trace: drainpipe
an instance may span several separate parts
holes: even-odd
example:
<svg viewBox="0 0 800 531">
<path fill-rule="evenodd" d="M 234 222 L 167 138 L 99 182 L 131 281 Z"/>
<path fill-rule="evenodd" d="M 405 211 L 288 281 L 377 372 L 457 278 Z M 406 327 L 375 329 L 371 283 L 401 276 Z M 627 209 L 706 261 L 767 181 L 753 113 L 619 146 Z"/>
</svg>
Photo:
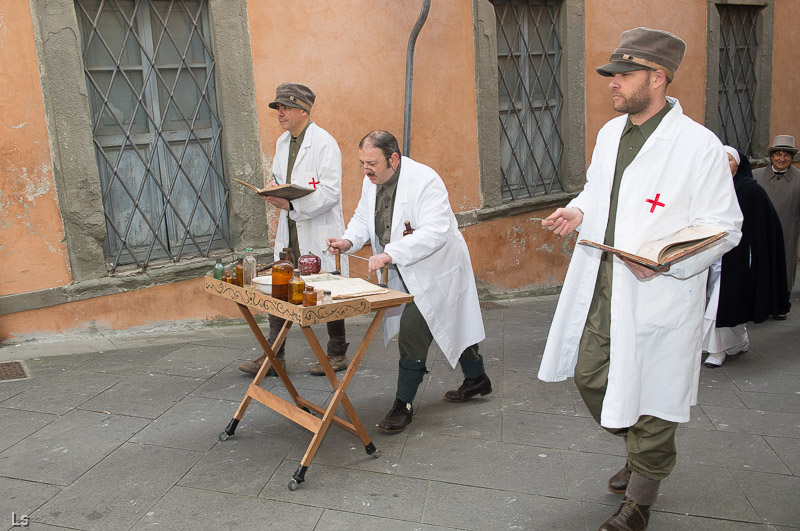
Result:
<svg viewBox="0 0 800 531">
<path fill-rule="evenodd" d="M 413 80 L 413 65 L 414 49 L 417 37 L 423 26 L 427 18 L 430 6 L 430 0 L 424 0 L 419 17 L 410 35 L 407 49 L 406 68 L 405 95 L 404 127 L 403 136 L 403 155 L 410 156 L 410 137 L 411 115 L 412 90 Z"/>
</svg>

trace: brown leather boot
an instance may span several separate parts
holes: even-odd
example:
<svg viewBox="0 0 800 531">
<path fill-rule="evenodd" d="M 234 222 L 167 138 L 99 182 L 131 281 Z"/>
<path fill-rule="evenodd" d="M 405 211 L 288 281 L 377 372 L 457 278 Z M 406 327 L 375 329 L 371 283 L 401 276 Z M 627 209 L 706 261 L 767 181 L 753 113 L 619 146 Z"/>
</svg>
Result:
<svg viewBox="0 0 800 531">
<path fill-rule="evenodd" d="M 240 370 L 253 375 L 257 374 L 266 358 L 264 357 L 250 361 L 244 363 L 239 366 Z M 278 361 L 285 370 L 286 366 L 285 358 L 283 356 L 281 351 L 277 356 Z M 277 373 L 272 365 L 268 370 L 266 375 L 276 377 Z"/>
<path fill-rule="evenodd" d="M 393 434 L 402 432 L 407 425 L 411 423 L 413 416 L 413 409 L 412 404 L 404 402 L 396 398 L 392 408 L 378 425 L 378 429 L 385 433 Z"/>
<path fill-rule="evenodd" d="M 349 364 L 347 357 L 343 354 L 334 356 L 329 354 L 327 357 L 334 371 L 338 372 L 344 370 L 346 370 Z M 312 375 L 321 376 L 325 374 L 325 373 L 320 363 L 316 363 L 309 366 L 309 371 Z"/>
<path fill-rule="evenodd" d="M 339 337 L 331 337 L 328 342 L 327 347 L 327 357 L 332 367 L 335 372 L 346 370 L 349 364 L 346 355 L 349 344 L 344 340 L 343 321 L 341 324 L 342 330 Z M 312 375 L 321 376 L 325 374 L 323 369 L 320 363 L 314 363 L 309 366 L 309 371 Z"/>
<path fill-rule="evenodd" d="M 646 529 L 649 520 L 650 512 L 650 506 L 639 505 L 627 497 L 625 497 L 619 507 L 615 514 L 600 526 L 599 531 L 638 531 Z"/>
<path fill-rule="evenodd" d="M 628 469 L 627 462 L 626 465 L 611 477 L 608 482 L 608 489 L 611 493 L 618 494 L 625 494 L 629 484 L 631 476 L 631 471 Z"/>
<path fill-rule="evenodd" d="M 486 373 L 474 378 L 465 378 L 461 386 L 456 390 L 451 390 L 447 391 L 444 397 L 445 401 L 457 403 L 465 402 L 469 400 L 477 394 L 484 395 L 489 395 L 492 391 L 491 381 Z"/>
</svg>

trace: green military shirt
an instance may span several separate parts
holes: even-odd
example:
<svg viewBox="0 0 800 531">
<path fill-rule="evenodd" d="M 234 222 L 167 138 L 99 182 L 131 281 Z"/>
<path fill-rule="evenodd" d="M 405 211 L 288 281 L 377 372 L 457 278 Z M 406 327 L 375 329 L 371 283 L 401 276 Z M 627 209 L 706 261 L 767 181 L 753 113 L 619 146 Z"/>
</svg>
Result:
<svg viewBox="0 0 800 531">
<path fill-rule="evenodd" d="M 311 123 L 310 119 L 304 128 L 296 138 L 292 137 L 289 144 L 289 152 L 288 156 L 286 176 L 285 180 L 286 184 L 291 184 L 291 177 L 292 171 L 307 129 Z M 288 216 L 289 236 L 289 244 L 297 261 L 300 257 L 299 243 L 297 233 L 296 222 Z"/>
<path fill-rule="evenodd" d="M 638 154 L 646 141 L 655 130 L 671 108 L 667 103 L 660 111 L 638 127 L 628 118 L 620 140 L 617 157 L 614 178 L 612 185 L 608 222 L 604 241 L 606 245 L 613 246 L 620 185 L 623 173 Z M 612 273 L 613 255 L 609 253 L 602 253 L 594 294 L 585 326 L 596 334 L 606 338 L 610 343 L 610 306 L 612 282 Z"/>
<path fill-rule="evenodd" d="M 382 247 L 384 247 L 391 241 L 391 234 L 392 218 L 397 186 L 399 180 L 400 170 L 399 163 L 397 168 L 392 176 L 388 181 L 381 185 L 377 185 L 375 209 L 375 227 L 376 235 Z"/>
</svg>

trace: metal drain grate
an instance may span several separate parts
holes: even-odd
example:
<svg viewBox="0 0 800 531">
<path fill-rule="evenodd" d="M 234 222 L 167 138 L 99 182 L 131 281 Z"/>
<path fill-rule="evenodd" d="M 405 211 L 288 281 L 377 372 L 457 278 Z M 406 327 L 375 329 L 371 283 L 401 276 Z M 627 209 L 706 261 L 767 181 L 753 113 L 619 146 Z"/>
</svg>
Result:
<svg viewBox="0 0 800 531">
<path fill-rule="evenodd" d="M 20 362 L 16 361 L 14 362 L 6 362 L 0 363 L 0 381 L 5 381 L 22 379 L 29 378 L 23 366 Z"/>
<path fill-rule="evenodd" d="M 482 310 L 491 310 L 504 309 L 507 307 L 500 304 L 493 302 L 487 301 L 483 301 L 479 303 Z"/>
</svg>

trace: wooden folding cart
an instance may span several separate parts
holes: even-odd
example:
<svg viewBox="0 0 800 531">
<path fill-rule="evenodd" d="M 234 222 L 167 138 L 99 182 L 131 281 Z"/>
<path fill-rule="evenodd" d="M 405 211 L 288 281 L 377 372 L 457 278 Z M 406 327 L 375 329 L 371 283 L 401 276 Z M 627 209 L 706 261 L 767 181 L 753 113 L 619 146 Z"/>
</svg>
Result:
<svg viewBox="0 0 800 531">
<path fill-rule="evenodd" d="M 255 290 L 242 288 L 211 277 L 205 277 L 205 291 L 235 302 L 265 354 L 266 359 L 250 385 L 232 420 L 219 436 L 221 442 L 234 435 L 237 426 L 251 402 L 255 400 L 313 433 L 313 437 L 298 467 L 288 485 L 293 492 L 303 482 L 305 474 L 331 424 L 335 424 L 359 437 L 364 445 L 367 454 L 376 458 L 380 456 L 358 416 L 346 392 L 387 310 L 414 300 L 412 295 L 388 289 L 383 293 L 342 300 L 329 304 L 304 307 L 277 299 Z M 335 392 L 327 408 L 319 406 L 300 396 L 281 364 L 276 362 L 275 352 L 279 350 L 293 324 L 299 325 Z M 372 310 L 375 314 L 344 375 L 339 380 L 310 325 L 366 314 Z M 286 320 L 285 324 L 273 344 L 268 343 L 249 308 L 258 309 Z M 259 387 L 271 365 L 275 370 L 292 398 L 293 404 Z M 343 407 L 350 421 L 335 414 L 339 404 Z"/>
</svg>

